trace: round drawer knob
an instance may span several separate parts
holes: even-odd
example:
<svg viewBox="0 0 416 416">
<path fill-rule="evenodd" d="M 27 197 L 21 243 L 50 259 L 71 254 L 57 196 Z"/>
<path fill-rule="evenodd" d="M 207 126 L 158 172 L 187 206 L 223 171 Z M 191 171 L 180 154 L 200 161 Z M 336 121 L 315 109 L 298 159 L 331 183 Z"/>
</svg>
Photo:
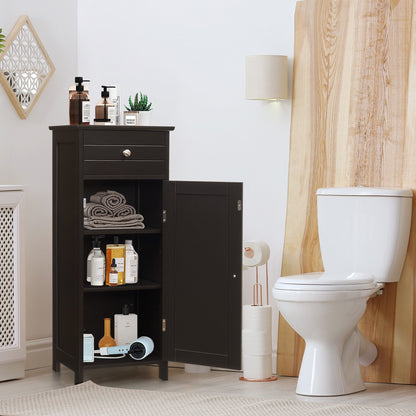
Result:
<svg viewBox="0 0 416 416">
<path fill-rule="evenodd" d="M 125 158 L 127 158 L 131 157 L 131 151 L 128 149 L 124 149 L 122 153 Z"/>
</svg>

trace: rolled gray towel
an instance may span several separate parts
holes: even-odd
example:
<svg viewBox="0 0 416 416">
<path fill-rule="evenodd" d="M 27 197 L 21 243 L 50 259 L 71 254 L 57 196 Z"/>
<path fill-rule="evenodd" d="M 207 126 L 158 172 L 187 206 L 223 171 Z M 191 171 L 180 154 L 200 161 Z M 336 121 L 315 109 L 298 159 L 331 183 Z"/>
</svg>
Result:
<svg viewBox="0 0 416 416">
<path fill-rule="evenodd" d="M 103 197 L 107 195 L 107 192 L 103 191 L 102 192 L 98 192 L 90 196 L 90 202 L 97 203 L 97 204 L 101 204 L 101 201 Z"/>
<path fill-rule="evenodd" d="M 112 210 L 126 204 L 126 198 L 120 193 L 116 191 L 108 190 L 105 192 L 98 192 L 90 197 L 90 201 L 99 204 L 101 204 L 108 208 Z"/>
<path fill-rule="evenodd" d="M 142 221 L 138 218 L 133 218 L 126 220 L 122 218 L 117 219 L 112 217 L 100 217 L 92 218 L 84 217 L 84 227 L 87 229 L 144 229 L 145 227 Z"/>
<path fill-rule="evenodd" d="M 88 202 L 85 207 L 84 210 L 84 216 L 87 217 L 103 217 L 110 216 L 113 214 L 111 210 L 103 205 L 91 202 Z"/>
<path fill-rule="evenodd" d="M 127 204 L 123 205 L 122 205 L 111 210 L 112 212 L 112 216 L 115 217 L 124 217 L 137 214 L 136 213 L 136 209 L 132 206 Z"/>
<path fill-rule="evenodd" d="M 134 214 L 130 215 L 127 215 L 123 217 L 114 217 L 110 216 L 102 217 L 90 217 L 91 220 L 98 220 L 108 222 L 106 223 L 121 224 L 130 221 L 136 221 L 143 222 L 144 218 L 143 215 L 139 214 Z"/>
</svg>

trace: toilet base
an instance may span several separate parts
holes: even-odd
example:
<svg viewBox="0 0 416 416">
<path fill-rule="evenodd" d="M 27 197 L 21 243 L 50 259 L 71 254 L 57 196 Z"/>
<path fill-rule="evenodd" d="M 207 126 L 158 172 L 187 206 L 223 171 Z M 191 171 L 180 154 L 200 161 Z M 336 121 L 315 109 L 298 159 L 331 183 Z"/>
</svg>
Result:
<svg viewBox="0 0 416 416">
<path fill-rule="evenodd" d="M 310 340 L 306 341 L 306 345 L 298 380 L 296 394 L 311 396 L 332 396 L 345 395 L 366 390 L 362 379 L 359 358 L 360 339 L 356 330 L 350 335 L 343 344 L 326 343 L 321 341 Z"/>
<path fill-rule="evenodd" d="M 340 393 L 322 394 L 316 394 L 318 393 L 311 394 L 305 393 L 297 390 L 296 388 L 296 394 L 304 396 L 323 397 L 331 397 L 347 395 L 356 393 L 367 390 L 366 389 L 364 385 L 361 389 L 357 390 L 353 389 L 353 391 L 344 391 Z"/>
</svg>

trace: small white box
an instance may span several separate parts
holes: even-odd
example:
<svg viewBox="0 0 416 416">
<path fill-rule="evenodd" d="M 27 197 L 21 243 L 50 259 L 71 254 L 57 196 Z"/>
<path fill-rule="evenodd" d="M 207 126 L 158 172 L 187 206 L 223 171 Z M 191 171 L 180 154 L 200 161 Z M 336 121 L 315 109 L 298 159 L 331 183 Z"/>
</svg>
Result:
<svg viewBox="0 0 416 416">
<path fill-rule="evenodd" d="M 94 336 L 91 334 L 83 334 L 83 362 L 94 362 Z"/>
</svg>

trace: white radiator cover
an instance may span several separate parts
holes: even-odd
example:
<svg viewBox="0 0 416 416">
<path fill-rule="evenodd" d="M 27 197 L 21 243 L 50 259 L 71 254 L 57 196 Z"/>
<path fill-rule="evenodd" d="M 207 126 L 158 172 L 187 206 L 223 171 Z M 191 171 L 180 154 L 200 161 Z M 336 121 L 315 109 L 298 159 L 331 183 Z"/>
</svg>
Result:
<svg viewBox="0 0 416 416">
<path fill-rule="evenodd" d="M 26 354 L 25 337 L 25 323 L 24 308 L 25 304 L 22 253 L 22 223 L 21 219 L 22 211 L 23 187 L 7 185 L 8 186 L 0 186 L 0 381 L 23 377 Z"/>
</svg>

